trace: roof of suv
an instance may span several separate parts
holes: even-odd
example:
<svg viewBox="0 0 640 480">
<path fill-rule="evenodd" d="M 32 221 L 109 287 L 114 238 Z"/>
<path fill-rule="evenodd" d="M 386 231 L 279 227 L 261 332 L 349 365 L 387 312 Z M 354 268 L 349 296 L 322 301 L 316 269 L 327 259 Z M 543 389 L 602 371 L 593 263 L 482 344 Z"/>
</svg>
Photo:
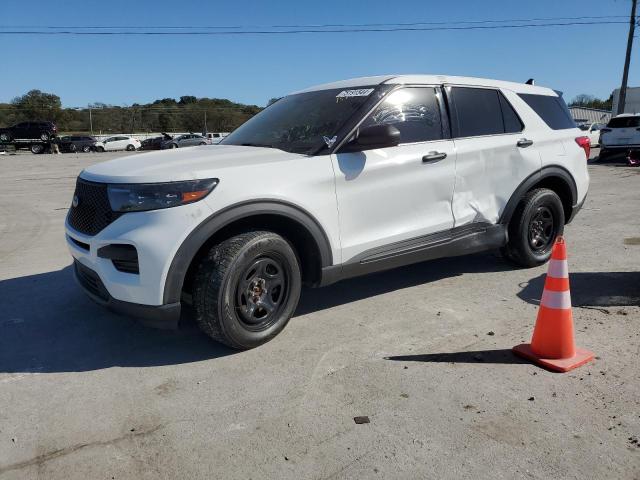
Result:
<svg viewBox="0 0 640 480">
<path fill-rule="evenodd" d="M 439 75 L 417 75 L 386 75 L 355 78 L 313 86 L 309 88 L 294 92 L 294 94 L 328 89 L 346 88 L 385 84 L 444 84 L 497 87 L 511 90 L 517 93 L 530 93 L 542 95 L 558 96 L 552 89 L 523 83 L 512 82 L 482 78 Z"/>
</svg>

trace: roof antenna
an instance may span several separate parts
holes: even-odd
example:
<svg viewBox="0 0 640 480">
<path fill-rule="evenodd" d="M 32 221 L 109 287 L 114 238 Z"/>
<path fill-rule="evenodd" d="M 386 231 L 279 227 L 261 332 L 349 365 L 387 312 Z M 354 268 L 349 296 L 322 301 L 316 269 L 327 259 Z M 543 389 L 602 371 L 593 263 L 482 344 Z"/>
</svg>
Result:
<svg viewBox="0 0 640 480">
<path fill-rule="evenodd" d="M 533 78 L 529 78 L 531 79 L 528 79 L 525 83 L 528 85 L 535 85 L 535 82 Z"/>
</svg>

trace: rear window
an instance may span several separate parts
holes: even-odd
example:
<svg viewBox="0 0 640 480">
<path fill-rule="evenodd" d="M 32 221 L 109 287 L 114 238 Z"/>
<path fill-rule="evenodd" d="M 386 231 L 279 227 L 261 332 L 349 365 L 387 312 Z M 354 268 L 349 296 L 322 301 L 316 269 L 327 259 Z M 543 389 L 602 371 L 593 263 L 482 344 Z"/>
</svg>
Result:
<svg viewBox="0 0 640 480">
<path fill-rule="evenodd" d="M 629 128 L 640 127 L 640 117 L 635 117 L 632 116 L 628 117 L 621 117 L 613 118 L 608 122 L 607 127 L 610 128 Z"/>
<path fill-rule="evenodd" d="M 531 94 L 518 94 L 540 117 L 550 128 L 556 130 L 576 128 L 576 125 L 564 101 L 561 97 L 541 95 Z"/>
</svg>

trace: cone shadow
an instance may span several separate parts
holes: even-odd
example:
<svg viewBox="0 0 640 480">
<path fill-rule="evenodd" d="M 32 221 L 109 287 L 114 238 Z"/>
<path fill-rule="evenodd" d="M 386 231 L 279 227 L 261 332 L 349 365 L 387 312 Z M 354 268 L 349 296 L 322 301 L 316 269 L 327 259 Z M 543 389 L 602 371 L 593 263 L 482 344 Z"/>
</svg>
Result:
<svg viewBox="0 0 640 480">
<path fill-rule="evenodd" d="M 530 363 L 525 360 L 514 355 L 511 349 L 496 349 L 494 350 L 483 350 L 455 352 L 447 352 L 423 354 L 394 356 L 385 357 L 386 360 L 406 362 L 443 363 L 469 363 L 506 364 L 521 364 Z"/>
</svg>

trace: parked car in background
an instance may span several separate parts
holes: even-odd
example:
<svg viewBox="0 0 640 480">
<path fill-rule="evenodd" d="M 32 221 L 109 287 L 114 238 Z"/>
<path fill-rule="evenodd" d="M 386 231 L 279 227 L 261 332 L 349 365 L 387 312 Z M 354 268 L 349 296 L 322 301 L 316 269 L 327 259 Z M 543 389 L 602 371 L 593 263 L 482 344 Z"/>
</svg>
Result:
<svg viewBox="0 0 640 480">
<path fill-rule="evenodd" d="M 172 140 L 172 136 L 168 134 L 163 132 L 161 136 L 146 139 L 141 142 L 141 150 L 158 150 L 162 148 L 162 144 L 167 141 Z"/>
<path fill-rule="evenodd" d="M 161 149 L 179 148 L 200 145 L 204 145 L 211 144 L 211 141 L 209 139 L 197 134 L 184 134 L 172 138 L 168 140 L 163 141 L 161 145 Z"/>
<path fill-rule="evenodd" d="M 71 153 L 80 151 L 85 153 L 95 151 L 96 145 L 98 143 L 96 138 L 91 136 L 66 136 L 58 138 L 58 142 L 61 152 L 71 152 Z"/>
<path fill-rule="evenodd" d="M 599 157 L 601 159 L 609 155 L 616 153 L 622 153 L 632 148 L 636 148 L 640 147 L 640 114 L 621 114 L 611 119 L 604 128 L 601 129 L 600 142 L 601 149 Z"/>
<path fill-rule="evenodd" d="M 141 148 L 141 143 L 138 139 L 128 136 L 113 136 L 115 137 L 110 137 L 96 144 L 96 151 L 112 151 L 121 150 L 134 151 Z"/>
<path fill-rule="evenodd" d="M 211 144 L 217 144 L 221 142 L 225 137 L 229 135 L 229 132 L 214 132 L 212 133 L 208 133 L 204 136 L 210 140 L 211 140 Z"/>
<path fill-rule="evenodd" d="M 31 121 L 27 122 L 22 122 L 7 128 L 0 128 L 0 141 L 5 143 L 10 142 L 16 139 L 35 139 L 43 141 L 47 141 L 56 136 L 57 132 L 57 128 L 54 123 L 47 121 Z"/>
<path fill-rule="evenodd" d="M 589 137 L 591 147 L 597 147 L 599 144 L 600 135 L 600 131 L 604 124 L 595 122 L 596 123 L 584 123 L 577 126 L 583 131 L 585 135 Z"/>
</svg>

